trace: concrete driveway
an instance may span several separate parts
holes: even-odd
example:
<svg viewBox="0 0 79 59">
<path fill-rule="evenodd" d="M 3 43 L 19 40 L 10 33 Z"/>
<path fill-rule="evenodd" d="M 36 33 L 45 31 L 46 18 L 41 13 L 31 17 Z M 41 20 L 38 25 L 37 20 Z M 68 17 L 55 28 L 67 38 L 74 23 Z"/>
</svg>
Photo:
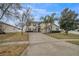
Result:
<svg viewBox="0 0 79 59">
<path fill-rule="evenodd" d="M 28 49 L 25 50 L 22 55 L 25 56 L 79 56 L 79 46 L 77 45 L 73 45 L 75 44 L 68 43 L 64 41 L 58 40 L 54 38 L 53 38 L 41 33 L 29 33 L 29 45 Z"/>
</svg>

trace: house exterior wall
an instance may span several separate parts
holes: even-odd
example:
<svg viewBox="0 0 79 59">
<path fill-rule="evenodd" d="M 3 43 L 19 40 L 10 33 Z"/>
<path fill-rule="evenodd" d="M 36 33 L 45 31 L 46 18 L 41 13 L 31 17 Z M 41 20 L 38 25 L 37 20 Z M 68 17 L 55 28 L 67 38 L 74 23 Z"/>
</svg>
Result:
<svg viewBox="0 0 79 59">
<path fill-rule="evenodd" d="M 40 32 L 47 32 L 45 31 L 50 32 L 51 27 L 49 22 L 47 25 L 47 31 L 46 28 L 46 24 L 44 23 L 35 22 L 31 23 L 29 26 L 25 26 L 23 30 L 24 32 L 28 31 L 37 32 L 40 30 Z M 2 23 L 0 23 L 0 29 L 7 33 L 10 32 L 19 32 L 22 31 L 18 28 L 8 24 Z M 57 25 L 53 24 L 52 25 L 52 31 L 60 30 L 59 29 L 59 27 Z"/>
<path fill-rule="evenodd" d="M 21 30 L 13 26 L 7 24 L 1 23 L 0 25 L 0 29 L 4 32 L 8 33 L 11 32 L 20 32 Z"/>
<path fill-rule="evenodd" d="M 46 30 L 45 29 L 46 25 L 43 23 L 41 23 L 40 26 L 40 30 L 43 34 Z"/>
<path fill-rule="evenodd" d="M 40 25 L 41 29 L 41 32 L 45 32 L 46 30 L 45 26 L 46 28 L 46 24 L 45 23 L 41 23 Z M 60 29 L 59 28 L 57 25 L 53 24 L 52 25 L 52 31 L 56 31 Z M 47 25 L 47 32 L 50 32 L 51 26 L 51 24 L 49 22 Z"/>
<path fill-rule="evenodd" d="M 60 28 L 56 25 L 53 25 L 52 23 L 52 31 L 58 31 L 59 29 Z"/>
<path fill-rule="evenodd" d="M 2 29 L 2 25 L 0 23 L 0 31 Z"/>
<path fill-rule="evenodd" d="M 40 29 L 40 32 L 50 32 L 52 28 L 52 31 L 60 30 L 58 29 L 60 28 L 56 25 L 54 24 L 53 23 L 51 28 L 50 24 L 51 25 L 50 23 L 47 23 L 47 25 L 45 23 L 40 23 L 42 22 L 38 23 L 40 22 L 36 23 L 38 22 L 34 22 L 29 25 L 24 27 L 24 31 L 30 31 L 35 32 L 39 32 Z M 47 30 L 46 27 L 46 25 L 47 26 Z"/>
<path fill-rule="evenodd" d="M 28 26 L 24 26 L 26 27 L 26 31 L 29 31 L 38 32 L 38 23 L 32 23 Z"/>
</svg>

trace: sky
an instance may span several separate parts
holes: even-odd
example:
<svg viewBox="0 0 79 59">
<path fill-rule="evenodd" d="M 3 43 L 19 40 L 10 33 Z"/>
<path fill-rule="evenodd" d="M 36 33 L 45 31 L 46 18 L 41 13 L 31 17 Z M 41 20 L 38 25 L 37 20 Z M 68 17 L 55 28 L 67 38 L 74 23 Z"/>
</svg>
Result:
<svg viewBox="0 0 79 59">
<path fill-rule="evenodd" d="M 30 8 L 32 9 L 31 12 L 34 17 L 35 21 L 40 21 L 40 18 L 41 16 L 50 15 L 53 13 L 56 13 L 55 17 L 60 17 L 61 13 L 61 11 L 65 8 L 69 8 L 77 13 L 79 13 L 79 3 L 28 3 L 26 4 L 22 4 L 23 9 Z M 57 21 L 54 23 L 58 24 Z"/>
<path fill-rule="evenodd" d="M 33 16 L 35 20 L 36 21 L 40 21 L 40 17 L 43 16 L 47 15 L 51 15 L 52 13 L 56 13 L 55 17 L 60 17 L 61 13 L 61 11 L 65 8 L 69 8 L 79 14 L 79 3 L 24 3 L 22 4 L 21 2 L 22 9 L 32 8 L 31 9 L 31 13 Z M 58 21 L 54 21 L 56 22 L 54 23 L 58 25 Z M 11 21 L 10 22 L 13 26 L 13 21 Z M 20 12 L 21 14 L 21 11 Z M 78 15 L 78 17 L 79 17 L 79 16 Z"/>
</svg>

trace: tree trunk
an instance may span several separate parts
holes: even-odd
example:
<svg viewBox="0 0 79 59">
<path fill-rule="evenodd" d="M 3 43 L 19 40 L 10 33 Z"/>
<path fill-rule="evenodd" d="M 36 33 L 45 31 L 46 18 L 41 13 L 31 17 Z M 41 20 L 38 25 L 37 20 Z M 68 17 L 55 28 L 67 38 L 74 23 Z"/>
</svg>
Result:
<svg viewBox="0 0 79 59">
<path fill-rule="evenodd" d="M 21 33 L 21 37 L 22 35 L 21 39 L 23 40 L 23 34 L 24 36 L 23 30 L 22 28 Z"/>
<path fill-rule="evenodd" d="M 65 30 L 66 35 L 68 35 L 68 30 Z"/>
<path fill-rule="evenodd" d="M 51 29 L 50 27 L 50 31 L 52 34 L 52 24 L 50 25 Z"/>
<path fill-rule="evenodd" d="M 45 31 L 47 34 L 47 28 L 48 30 L 47 26 L 47 22 L 46 25 Z"/>
<path fill-rule="evenodd" d="M 21 35 L 23 36 L 23 31 L 21 31 Z"/>
<path fill-rule="evenodd" d="M 5 10 L 3 12 L 0 18 L 0 21 L 8 9 L 12 4 L 9 4 Z"/>
<path fill-rule="evenodd" d="M 23 29 L 22 27 L 21 34 L 23 37 Z"/>
</svg>

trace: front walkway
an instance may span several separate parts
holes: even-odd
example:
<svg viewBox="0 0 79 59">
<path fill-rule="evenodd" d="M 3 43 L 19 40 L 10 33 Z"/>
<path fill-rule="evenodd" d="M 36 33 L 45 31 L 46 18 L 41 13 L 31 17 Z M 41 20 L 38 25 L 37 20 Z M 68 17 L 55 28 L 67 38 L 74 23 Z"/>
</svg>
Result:
<svg viewBox="0 0 79 59">
<path fill-rule="evenodd" d="M 35 56 L 61 56 L 65 55 L 69 56 L 69 55 L 71 56 L 74 55 L 72 56 L 79 55 L 79 46 L 77 45 L 76 45 L 69 43 L 59 40 L 53 38 L 48 36 L 41 33 L 29 33 L 29 43 L 28 52 L 27 49 L 24 51 L 22 55 Z"/>
</svg>

